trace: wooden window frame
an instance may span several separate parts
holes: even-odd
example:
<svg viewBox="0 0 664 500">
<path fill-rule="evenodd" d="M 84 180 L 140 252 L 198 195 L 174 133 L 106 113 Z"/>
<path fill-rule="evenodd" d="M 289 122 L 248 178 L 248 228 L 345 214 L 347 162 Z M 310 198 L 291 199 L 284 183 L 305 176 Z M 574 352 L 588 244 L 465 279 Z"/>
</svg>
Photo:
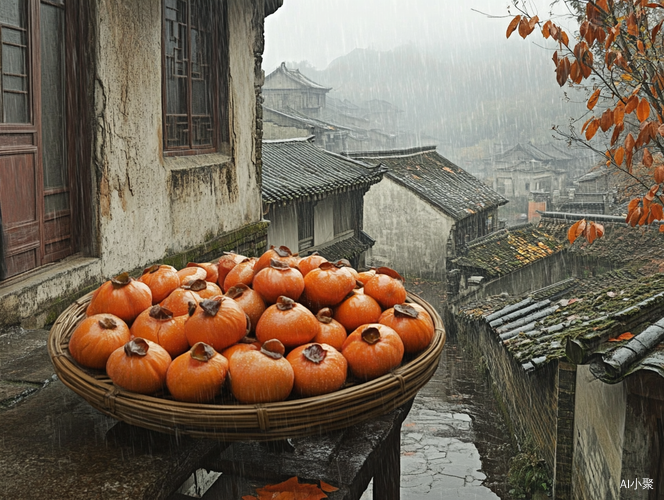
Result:
<svg viewBox="0 0 664 500">
<path fill-rule="evenodd" d="M 187 12 L 187 44 L 189 61 L 188 65 L 187 86 L 187 110 L 189 129 L 189 145 L 183 146 L 167 146 L 167 85 L 166 62 L 166 0 L 162 0 L 162 131 L 162 145 L 163 155 L 167 157 L 176 156 L 182 156 L 222 152 L 227 153 L 230 149 L 228 145 L 229 136 L 227 123 L 228 109 L 228 86 L 227 82 L 228 54 L 227 1 L 209 0 L 212 9 L 217 9 L 217 13 L 213 17 L 221 22 L 212 25 L 212 40 L 210 69 L 211 80 L 210 84 L 212 115 L 212 146 L 192 146 L 192 88 L 191 65 L 191 45 L 190 41 L 191 25 L 191 16 Z M 189 10 L 190 0 L 186 0 Z"/>
<path fill-rule="evenodd" d="M 36 215 L 39 222 L 39 242 L 35 267 L 4 278 L 12 280 L 26 272 L 31 272 L 42 266 L 79 252 L 89 255 L 94 251 L 94 231 L 92 225 L 92 203 L 90 162 L 92 138 L 90 124 L 93 108 L 89 89 L 93 79 L 94 58 L 89 29 L 91 16 L 89 2 L 82 0 L 55 1 L 51 0 L 26 0 L 29 35 L 28 67 L 30 72 L 28 94 L 30 119 L 29 123 L 0 123 L 0 157 L 31 154 L 35 160 Z M 67 178 L 65 186 L 44 188 L 42 121 L 42 93 L 41 10 L 43 4 L 60 9 L 64 12 L 64 70 L 65 130 L 63 134 Z M 46 213 L 45 201 L 47 196 L 69 192 L 69 208 Z M 47 240 L 49 233 L 48 223 L 68 214 L 69 218 L 69 234 L 67 238 L 59 234 Z M 69 244 L 47 253 L 47 245 L 56 243 L 69 239 Z M 6 265 L 6 255 L 0 255 L 0 259 Z M 12 227 L 2 227 L 3 232 Z M 5 283 L 0 276 L 0 285 Z"/>
</svg>

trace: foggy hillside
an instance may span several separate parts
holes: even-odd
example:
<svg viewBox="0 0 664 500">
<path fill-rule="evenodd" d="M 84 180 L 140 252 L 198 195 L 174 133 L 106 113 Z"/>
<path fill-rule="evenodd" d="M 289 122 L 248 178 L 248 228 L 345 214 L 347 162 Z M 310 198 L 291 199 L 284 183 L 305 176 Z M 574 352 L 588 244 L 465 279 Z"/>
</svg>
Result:
<svg viewBox="0 0 664 500">
<path fill-rule="evenodd" d="M 518 141 L 545 141 L 551 138 L 554 123 L 566 130 L 570 116 L 579 116 L 584 113 L 583 95 L 571 90 L 570 99 L 565 99 L 564 92 L 570 89 L 558 87 L 550 57 L 552 52 L 515 39 L 508 51 L 491 45 L 469 50 L 462 55 L 448 50 L 433 51 L 406 45 L 387 51 L 357 49 L 335 60 L 324 70 L 318 70 L 306 62 L 292 63 L 304 74 L 319 83 L 333 88 L 329 95 L 336 98 L 346 98 L 357 104 L 370 99 L 384 99 L 404 111 L 401 128 L 436 138 L 441 151 L 452 157 L 467 159 L 487 155 L 493 143 L 513 144 Z"/>
</svg>

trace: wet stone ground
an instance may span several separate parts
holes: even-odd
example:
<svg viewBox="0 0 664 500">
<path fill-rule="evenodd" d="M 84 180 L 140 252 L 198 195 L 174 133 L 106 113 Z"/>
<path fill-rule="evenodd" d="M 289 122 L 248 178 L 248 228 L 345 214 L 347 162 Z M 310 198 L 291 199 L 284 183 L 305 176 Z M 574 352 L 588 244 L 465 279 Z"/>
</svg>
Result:
<svg viewBox="0 0 664 500">
<path fill-rule="evenodd" d="M 508 432 L 496 403 L 488 381 L 480 368 L 480 363 L 471 356 L 457 339 L 448 337 L 439 368 L 431 381 L 418 393 L 411 411 L 402 427 L 401 450 L 401 496 L 404 500 L 467 499 L 485 500 L 502 498 L 509 499 L 507 479 L 508 464 L 513 452 Z M 412 280 L 409 288 L 439 309 L 442 298 L 440 284 L 419 280 Z M 361 500 L 369 500 L 373 497 L 371 485 Z"/>
</svg>

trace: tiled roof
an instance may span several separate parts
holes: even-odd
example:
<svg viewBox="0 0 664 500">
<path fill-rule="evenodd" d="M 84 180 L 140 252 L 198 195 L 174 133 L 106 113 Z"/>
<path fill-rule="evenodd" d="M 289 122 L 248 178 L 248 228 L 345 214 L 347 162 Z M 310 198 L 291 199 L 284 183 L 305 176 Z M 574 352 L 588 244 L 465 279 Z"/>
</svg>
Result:
<svg viewBox="0 0 664 500">
<path fill-rule="evenodd" d="M 530 224 L 510 228 L 506 228 L 473 241 L 464 249 L 464 254 L 452 260 L 454 267 L 463 268 L 470 268 L 475 272 L 491 279 L 507 274 L 553 254 L 562 251 L 564 247 L 561 241 L 547 233 L 536 228 Z"/>
<path fill-rule="evenodd" d="M 618 342 L 610 341 L 627 332 L 638 336 L 661 318 L 664 310 L 664 274 L 640 276 L 626 270 L 617 270 L 586 280 L 570 279 L 524 297 L 507 299 L 502 298 L 486 298 L 477 303 L 467 305 L 458 315 L 466 321 L 486 323 L 490 330 L 526 371 L 534 370 L 555 359 L 567 358 L 575 363 L 585 363 L 601 355 L 608 359 L 612 357 L 608 354 L 618 347 L 628 345 L 630 339 Z M 641 348 L 640 356 L 621 363 L 620 377 L 624 377 L 634 368 L 632 364 L 637 361 L 648 364 L 661 362 L 660 373 L 664 374 L 664 357 L 648 360 L 642 357 L 655 352 L 652 340 L 647 349 Z"/>
<path fill-rule="evenodd" d="M 299 85 L 313 89 L 329 91 L 331 88 L 326 87 L 314 82 L 300 73 L 298 69 L 291 70 L 287 68 L 284 61 L 280 66 L 267 76 L 265 80 L 264 90 L 283 90 L 281 89 L 272 89 L 269 85 L 269 80 L 271 80 L 276 73 L 283 73 L 288 78 Z"/>
<path fill-rule="evenodd" d="M 342 130 L 350 130 L 349 128 L 332 124 L 324 121 L 308 117 L 294 110 L 276 110 L 263 105 L 264 115 L 264 120 L 269 121 L 269 114 L 273 113 L 280 116 L 285 117 L 291 120 L 302 124 L 306 126 L 314 127 L 329 131 Z"/>
<path fill-rule="evenodd" d="M 567 220 L 549 217 L 549 213 L 545 212 L 538 226 L 540 230 L 545 232 L 564 242 L 569 252 L 578 256 L 597 258 L 605 261 L 612 262 L 614 266 L 628 267 L 654 273 L 659 272 L 664 272 L 664 236 L 659 231 L 657 225 L 638 228 L 633 228 L 624 223 L 624 219 L 620 217 L 605 216 L 589 214 L 580 214 Z M 571 225 L 582 218 L 599 222 L 604 226 L 605 232 L 604 236 L 595 240 L 591 246 L 584 238 L 579 238 L 571 247 L 567 242 L 567 233 Z"/>
<path fill-rule="evenodd" d="M 335 262 L 341 259 L 351 260 L 372 247 L 375 241 L 361 230 L 358 238 L 354 236 L 328 245 L 309 249 L 303 253 L 303 255 L 312 253 L 316 251 L 321 255 L 331 262 Z"/>
<path fill-rule="evenodd" d="M 510 157 L 519 152 L 532 159 L 540 162 L 563 161 L 568 161 L 574 159 L 571 155 L 561 150 L 552 144 L 547 144 L 536 146 L 529 143 L 518 143 L 518 144 L 504 152 L 493 156 L 493 161 L 510 160 Z"/>
<path fill-rule="evenodd" d="M 439 208 L 455 220 L 459 221 L 476 213 L 503 205 L 509 201 L 473 176 L 437 153 L 434 148 L 414 148 L 409 150 L 349 154 L 355 158 L 372 162 L 379 162 L 387 167 L 388 171 L 385 175 L 408 188 L 433 205 Z"/>
<path fill-rule="evenodd" d="M 267 204 L 275 203 L 284 204 L 297 200 L 319 199 L 334 193 L 349 191 L 372 185 L 380 181 L 385 170 L 381 165 L 373 166 L 318 148 L 307 139 L 291 139 L 276 141 L 264 141 L 262 152 L 263 169 L 262 174 L 262 191 L 263 201 Z"/>
<path fill-rule="evenodd" d="M 607 175 L 610 173 L 608 169 L 605 165 L 601 165 L 596 169 L 591 170 L 591 171 L 575 179 L 574 183 L 596 180 L 596 179 Z"/>
</svg>

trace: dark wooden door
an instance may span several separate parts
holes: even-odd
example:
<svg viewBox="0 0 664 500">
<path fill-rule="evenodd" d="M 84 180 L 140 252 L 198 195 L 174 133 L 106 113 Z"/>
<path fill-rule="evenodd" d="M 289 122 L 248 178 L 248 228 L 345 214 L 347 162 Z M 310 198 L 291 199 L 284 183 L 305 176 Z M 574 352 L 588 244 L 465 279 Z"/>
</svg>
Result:
<svg viewBox="0 0 664 500">
<path fill-rule="evenodd" d="M 0 5 L 0 214 L 3 240 L 0 271 L 3 279 L 67 256 L 73 252 L 70 176 L 66 152 L 65 51 L 65 19 L 64 0 L 39 1 L 35 0 L 1 0 Z"/>
</svg>

